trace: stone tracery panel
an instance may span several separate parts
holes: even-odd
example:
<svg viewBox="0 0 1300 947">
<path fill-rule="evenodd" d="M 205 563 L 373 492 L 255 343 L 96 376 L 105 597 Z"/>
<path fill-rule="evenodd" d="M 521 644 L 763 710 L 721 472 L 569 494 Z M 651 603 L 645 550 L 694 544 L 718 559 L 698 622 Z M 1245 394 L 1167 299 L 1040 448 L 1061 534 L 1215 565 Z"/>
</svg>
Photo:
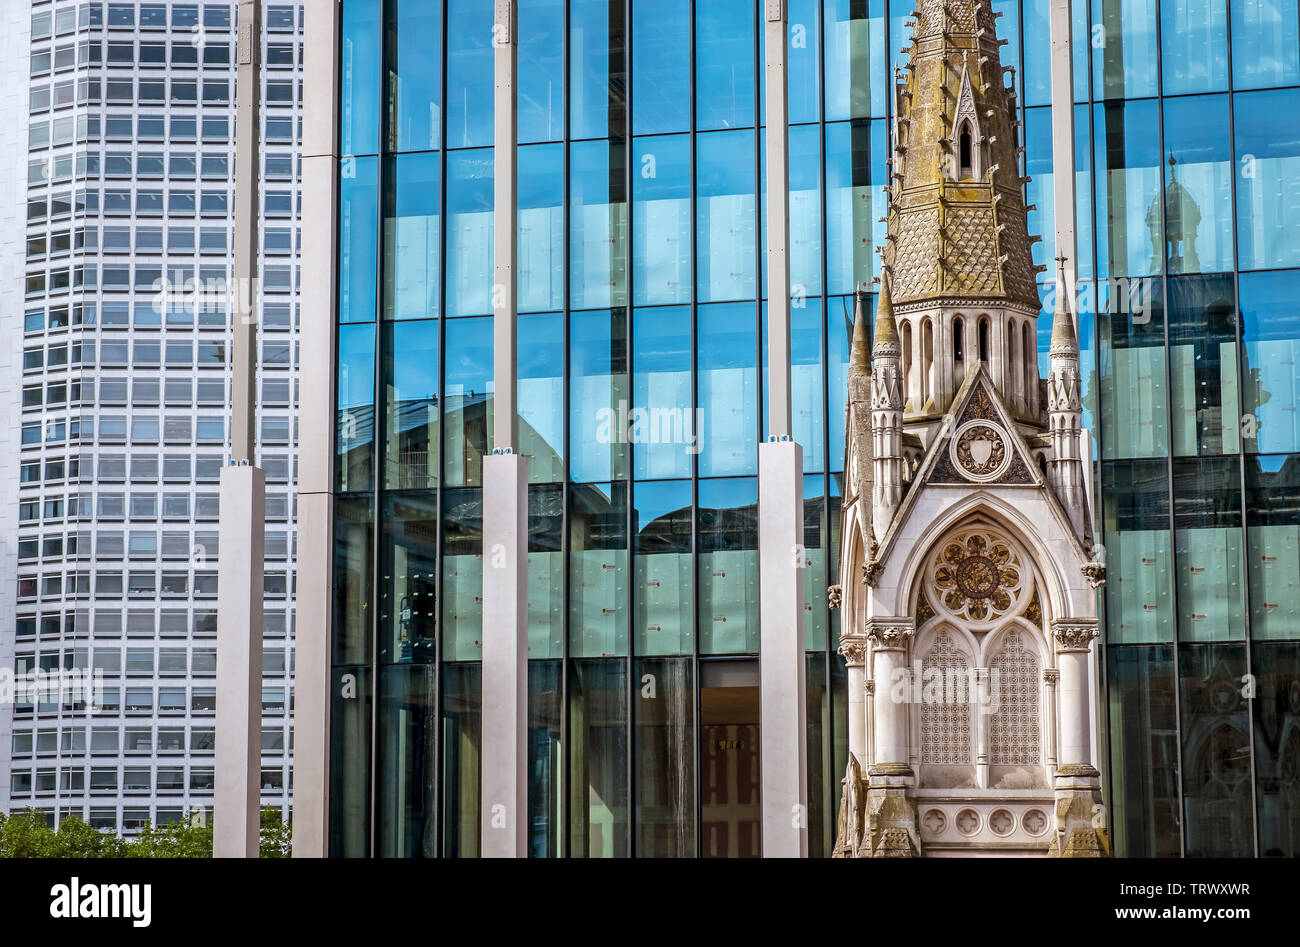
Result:
<svg viewBox="0 0 1300 947">
<path fill-rule="evenodd" d="M 1006 635 L 1000 651 L 990 664 L 996 678 L 991 678 L 990 687 L 997 686 L 997 708 L 990 722 L 990 762 L 994 764 L 1035 765 L 1040 764 L 1040 703 L 1039 694 L 1040 660 L 1038 653 L 1022 641 L 1022 631 L 1016 628 Z"/>
<path fill-rule="evenodd" d="M 969 666 L 965 655 L 954 646 L 950 632 L 945 628 L 937 634 L 936 642 L 924 658 L 925 671 L 938 670 L 943 684 L 938 690 L 939 700 L 927 699 L 936 696 L 932 687 L 922 686 L 921 721 L 921 760 L 927 764 L 968 764 L 971 760 L 971 713 L 968 688 Z"/>
</svg>

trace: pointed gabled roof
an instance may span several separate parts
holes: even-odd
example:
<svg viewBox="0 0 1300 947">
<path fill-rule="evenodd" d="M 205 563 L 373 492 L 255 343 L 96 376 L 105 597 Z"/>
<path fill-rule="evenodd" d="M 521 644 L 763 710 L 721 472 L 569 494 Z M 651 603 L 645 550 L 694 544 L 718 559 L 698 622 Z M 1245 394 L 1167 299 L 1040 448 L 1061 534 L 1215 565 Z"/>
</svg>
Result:
<svg viewBox="0 0 1300 947">
<path fill-rule="evenodd" d="M 918 3 L 906 73 L 896 90 L 896 139 L 891 180 L 886 260 L 897 278 L 892 288 L 895 305 L 941 298 L 1006 300 L 1037 310 L 1039 303 L 1024 201 L 1014 111 L 1014 91 L 1006 86 L 990 0 L 928 0 Z M 969 164 L 963 162 L 962 129 L 969 130 Z"/>
<path fill-rule="evenodd" d="M 880 292 L 878 296 L 873 348 L 874 354 L 878 357 L 884 354 L 898 354 L 899 344 L 899 336 L 893 310 L 890 280 L 886 272 L 881 277 Z"/>
<path fill-rule="evenodd" d="M 1041 491 L 1054 514 L 1074 543 L 1076 553 L 1083 562 L 1089 558 L 1073 529 L 1069 515 L 1032 460 L 1033 456 L 982 362 L 969 372 L 954 398 L 951 414 L 953 421 L 944 432 L 930 444 L 914 478 L 879 544 L 877 559 L 884 561 L 923 492 L 931 488 L 948 489 L 960 487 L 970 490 L 995 490 L 1007 488 L 1035 488 Z M 1005 474 L 992 483 L 973 482 L 951 469 L 950 448 L 952 441 L 970 420 L 992 420 L 1008 437 L 1012 460 Z"/>
<path fill-rule="evenodd" d="M 1057 272 L 1056 293 L 1050 347 L 1050 354 L 1069 354 L 1078 355 L 1078 339 L 1070 304 L 1070 290 L 1065 271 L 1066 258 L 1063 254 L 1057 257 Z"/>
<path fill-rule="evenodd" d="M 849 375 L 865 375 L 871 373 L 871 359 L 870 320 L 866 307 L 864 291 L 860 287 L 855 294 L 855 303 L 851 347 L 849 359 Z"/>
</svg>

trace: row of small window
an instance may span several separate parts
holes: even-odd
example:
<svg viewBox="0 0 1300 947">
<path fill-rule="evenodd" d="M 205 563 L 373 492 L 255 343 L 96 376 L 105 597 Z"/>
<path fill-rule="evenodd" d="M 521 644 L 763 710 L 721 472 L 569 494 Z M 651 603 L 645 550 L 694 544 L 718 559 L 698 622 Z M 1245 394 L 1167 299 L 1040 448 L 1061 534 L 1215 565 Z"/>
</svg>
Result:
<svg viewBox="0 0 1300 947">
<path fill-rule="evenodd" d="M 118 598 L 124 595 L 133 598 L 178 597 L 215 598 L 218 593 L 218 576 L 216 572 L 191 572 L 187 570 L 163 570 L 160 577 L 156 571 L 135 570 L 127 572 L 95 571 L 93 595 L 98 598 Z M 17 593 L 19 600 L 48 599 L 92 596 L 90 571 L 18 576 Z M 287 572 L 266 572 L 263 584 L 264 595 L 269 598 L 286 598 L 295 582 Z"/>
<path fill-rule="evenodd" d="M 114 767 L 91 767 L 89 785 L 90 792 L 134 793 L 165 792 L 211 792 L 214 787 L 213 768 L 191 768 L 188 784 L 182 767 L 158 767 L 156 783 L 152 777 L 152 768 L 126 766 L 120 771 Z M 57 769 L 39 769 L 35 771 L 15 771 L 11 777 L 11 796 L 23 796 L 85 791 L 87 787 L 85 767 Z M 279 793 L 286 789 L 284 768 L 280 767 L 262 767 L 260 773 L 262 793 Z"/>
<path fill-rule="evenodd" d="M 96 366 L 96 344 L 94 339 L 83 339 L 70 342 L 24 348 L 23 369 L 25 373 L 42 371 L 53 372 L 75 365 Z M 262 345 L 262 358 L 259 364 L 262 369 L 287 369 L 297 364 L 298 354 L 297 343 L 263 340 Z M 100 367 L 126 367 L 130 362 L 128 344 L 125 340 L 107 338 L 102 341 Z M 193 341 L 171 339 L 166 342 L 166 367 L 191 367 L 195 365 Z M 221 344 L 200 341 L 198 368 L 215 368 L 224 365 L 224 348 Z M 137 341 L 134 350 L 138 364 L 158 365 L 157 341 Z"/>
<path fill-rule="evenodd" d="M 37 667 L 45 673 L 73 669 L 98 671 L 105 677 L 132 676 L 184 676 L 213 677 L 216 673 L 216 647 L 164 647 L 156 650 L 152 647 L 127 647 L 124 663 L 121 647 L 95 647 L 92 662 L 88 648 L 70 648 L 63 651 L 42 651 L 37 655 L 27 652 L 18 655 L 16 667 L 20 674 Z M 295 670 L 292 651 L 280 646 L 263 649 L 263 677 L 281 677 Z"/>
<path fill-rule="evenodd" d="M 106 178 L 130 178 L 134 175 L 141 178 L 194 178 L 199 176 L 210 179 L 227 180 L 230 175 L 230 157 L 228 153 L 205 153 L 198 157 L 192 152 L 161 153 L 140 151 L 137 155 L 130 152 L 109 152 L 103 156 L 98 152 L 82 152 L 29 159 L 28 185 L 34 187 L 88 180 L 102 175 Z M 267 155 L 264 162 L 264 179 L 292 181 L 298 164 L 292 155 Z"/>
<path fill-rule="evenodd" d="M 215 610 L 199 608 L 190 613 L 187 609 L 163 608 L 159 610 L 133 607 L 127 610 L 125 623 L 120 609 L 95 609 L 93 613 L 83 609 L 32 615 L 20 615 L 16 620 L 16 638 L 21 641 L 35 638 L 39 629 L 41 639 L 78 638 L 92 634 L 97 638 L 117 638 L 125 634 L 128 638 L 177 637 L 210 638 L 216 635 L 217 615 Z M 267 638 L 284 638 L 292 629 L 292 613 L 268 608 L 263 611 L 263 635 Z"/>
<path fill-rule="evenodd" d="M 15 757 L 85 754 L 88 748 L 91 754 L 121 754 L 183 753 L 188 752 L 206 754 L 214 752 L 214 730 L 209 727 L 192 727 L 187 741 L 185 727 L 147 726 L 105 727 L 91 727 L 88 745 L 86 727 L 82 726 L 15 731 L 12 737 L 12 752 Z M 284 727 L 263 727 L 261 733 L 261 751 L 265 754 L 280 754 L 293 749 L 291 728 L 286 742 Z"/>
<path fill-rule="evenodd" d="M 107 26 L 113 28 L 167 29 L 168 24 L 168 3 L 144 2 L 140 6 L 137 20 L 135 4 L 118 2 L 108 3 L 108 17 L 106 22 L 103 2 L 84 2 L 77 7 L 69 6 L 51 10 L 33 12 L 31 21 L 32 39 L 38 40 L 75 30 Z M 231 4 L 203 4 L 201 20 L 199 3 L 170 5 L 172 29 L 190 30 L 200 27 L 205 30 L 230 30 L 232 23 Z M 293 7 L 277 6 L 268 9 L 265 24 L 268 29 L 293 29 Z M 273 18 L 270 11 L 277 11 Z"/>
<path fill-rule="evenodd" d="M 56 829 L 59 820 L 74 817 L 80 819 L 101 832 L 117 834 L 127 837 L 136 835 L 148 824 L 156 826 L 168 826 L 193 818 L 199 818 L 198 812 L 206 812 L 206 806 L 202 805 L 180 807 L 176 806 L 157 806 L 155 816 L 151 817 L 151 809 L 146 806 L 125 806 L 119 819 L 117 807 L 90 807 L 88 819 L 85 806 L 61 804 L 56 808 L 38 808 L 50 829 Z"/>
<path fill-rule="evenodd" d="M 95 326 L 99 321 L 100 307 L 93 301 L 71 305 L 28 308 L 25 313 L 24 332 L 31 333 L 62 330 L 74 326 Z M 198 327 L 224 329 L 227 324 L 227 314 L 196 293 L 193 305 L 182 295 L 182 300 L 169 302 L 166 306 L 165 325 L 173 331 L 194 326 L 197 318 Z M 129 303 L 118 300 L 104 301 L 102 324 L 109 327 L 133 325 L 138 328 L 158 328 L 158 311 L 154 301 Z M 262 306 L 259 326 L 262 331 L 287 331 L 295 327 L 291 304 L 266 302 Z M 273 351 L 266 353 L 283 361 L 262 367 L 288 367 L 289 350 L 286 343 L 272 343 Z"/>
<path fill-rule="evenodd" d="M 106 686 L 95 690 L 95 711 L 106 713 L 145 713 L 174 714 L 195 713 L 203 714 L 216 713 L 216 687 L 130 686 L 124 688 Z M 48 693 L 28 694 L 19 689 L 16 693 L 15 711 L 19 713 L 56 713 L 60 703 L 45 698 L 57 696 L 57 689 L 50 688 Z M 293 689 L 281 686 L 267 687 L 262 688 L 261 709 L 263 714 L 294 713 Z M 24 699 L 35 695 L 36 701 Z M 18 673 L 25 674 L 25 670 L 20 667 Z"/>
<path fill-rule="evenodd" d="M 83 381 L 57 381 L 24 386 L 23 408 L 54 407 L 72 403 L 94 404 L 95 398 L 95 380 L 87 379 Z M 166 379 L 166 403 L 170 406 L 225 406 L 225 380 L 221 378 L 200 378 L 197 382 L 197 398 L 194 393 L 195 381 L 187 378 Z M 267 377 L 262 380 L 260 404 L 264 406 L 287 406 L 291 404 L 291 387 L 289 378 Z M 136 378 L 131 381 L 132 396 L 129 402 L 136 406 L 160 404 L 159 392 L 162 381 L 158 378 Z M 127 404 L 127 378 L 101 378 L 99 382 L 99 405 Z M 185 432 L 179 425 L 179 419 L 169 418 L 164 429 L 165 440 L 188 439 Z M 73 395 L 69 399 L 69 387 Z M 296 396 L 296 381 L 293 392 Z"/>
<path fill-rule="evenodd" d="M 99 39 L 74 44 L 70 43 L 55 49 L 32 49 L 30 74 L 32 78 L 77 68 L 104 65 L 104 48 Z M 293 69 L 295 51 L 302 60 L 302 43 L 266 43 L 263 64 L 269 69 Z M 169 62 L 174 66 L 199 66 L 199 48 L 190 40 L 180 43 L 173 43 Z M 223 43 L 214 44 L 203 42 L 203 65 L 228 70 L 230 63 L 230 47 Z M 164 43 L 140 43 L 140 55 L 152 57 L 150 61 L 141 64 L 161 67 L 167 64 Z M 109 55 L 111 55 L 115 44 L 109 44 Z M 153 53 L 151 46 L 161 51 Z M 125 43 L 128 49 L 132 43 Z"/>
<path fill-rule="evenodd" d="M 67 155 L 35 157 L 27 162 L 27 187 L 41 187 L 76 181 L 90 181 L 100 177 L 111 178 L 159 178 L 163 177 L 184 178 L 203 177 L 213 181 L 227 181 L 230 177 L 230 157 L 224 153 L 206 153 L 197 159 L 193 152 L 179 152 L 166 157 L 163 152 L 107 152 L 102 161 L 99 151 Z M 268 156 L 265 162 L 266 168 L 265 180 L 292 181 L 295 165 L 291 155 Z"/>
<path fill-rule="evenodd" d="M 107 42 L 107 54 L 102 61 L 111 68 L 122 67 L 162 68 L 168 66 L 185 68 L 199 65 L 199 48 L 193 39 L 172 41 L 169 57 L 167 43 L 142 39 L 137 47 L 134 41 L 115 38 Z M 267 42 L 264 47 L 263 65 L 273 69 L 293 68 L 295 62 L 295 46 L 300 44 Z M 211 39 L 204 37 L 202 41 L 202 65 L 214 67 L 228 66 L 230 62 L 230 47 L 224 42 L 215 45 Z M 101 63 L 93 48 L 90 54 L 92 64 Z"/>
<path fill-rule="evenodd" d="M 230 227 L 199 228 L 198 233 L 193 226 L 162 227 L 158 226 L 107 226 L 103 228 L 102 241 L 99 227 L 90 226 L 58 231 L 50 234 L 38 233 L 27 237 L 26 254 L 28 261 L 61 256 L 75 252 L 148 255 L 210 253 L 228 253 Z M 263 253 L 270 255 L 284 255 L 293 253 L 294 230 L 286 227 L 266 227 L 263 236 Z M 164 250 L 164 232 L 166 236 L 166 250 Z"/>
<path fill-rule="evenodd" d="M 218 558 L 219 552 L 218 531 L 163 530 L 160 537 L 156 530 L 132 530 L 128 532 L 103 530 L 96 533 L 94 555 L 102 559 L 144 559 L 185 560 L 200 567 Z M 60 534 L 20 536 L 18 540 L 18 558 L 20 562 L 37 561 L 47 562 L 67 556 L 88 557 L 88 542 L 83 546 L 80 535 L 66 537 Z M 264 556 L 268 559 L 285 559 L 296 553 L 296 537 L 286 531 L 269 530 L 264 533 Z M 78 539 L 76 550 L 72 550 L 70 539 Z"/>
<path fill-rule="evenodd" d="M 136 313 L 136 325 L 162 326 L 162 313 L 169 309 L 179 314 L 187 314 L 196 307 L 223 318 L 229 299 L 226 265 L 201 267 L 183 263 L 169 263 L 166 267 L 156 264 L 121 265 L 91 264 L 58 267 L 27 273 L 25 284 L 27 298 L 77 289 L 92 290 L 97 288 L 109 292 L 151 292 L 155 297 L 142 308 L 153 315 L 141 322 L 139 304 Z M 291 293 L 296 291 L 295 266 L 291 265 L 264 265 L 259 279 L 262 293 Z M 200 252 L 229 256 L 224 248 L 220 250 L 205 249 Z M 213 236 L 212 243 L 225 243 L 225 233 Z M 184 319 L 182 324 L 191 324 L 191 319 Z"/>
<path fill-rule="evenodd" d="M 43 483 L 86 482 L 113 480 L 125 480 L 126 457 L 122 455 L 101 454 L 96 472 L 94 459 L 89 455 L 26 461 L 22 463 L 20 473 L 20 489 L 33 488 Z M 268 480 L 274 482 L 289 482 L 291 473 L 296 479 L 297 467 L 297 455 L 263 453 L 259 462 Z M 178 455 L 164 455 L 162 471 L 164 480 L 193 479 L 189 475 L 181 477 L 181 471 L 190 471 L 197 458 L 191 454 Z M 157 455 L 131 454 L 131 480 L 157 479 Z"/>
<path fill-rule="evenodd" d="M 203 143 L 229 141 L 229 115 L 199 120 L 193 116 L 173 116 L 170 120 L 171 135 L 161 135 L 163 116 L 143 116 L 111 115 L 106 118 L 81 112 L 32 123 L 29 127 L 29 151 L 81 143 L 99 143 L 101 139 L 108 141 L 133 141 L 136 127 L 148 124 L 148 137 L 140 140 L 186 143 L 198 140 L 198 132 L 201 127 Z M 300 121 L 290 117 L 275 118 L 264 117 L 263 142 L 269 145 L 293 144 L 298 141 L 296 130 L 300 133 Z"/>
<path fill-rule="evenodd" d="M 73 214 L 138 215 L 159 216 L 163 214 L 191 216 L 197 212 L 205 216 L 228 216 L 230 209 L 230 196 L 228 190 L 203 190 L 199 192 L 172 189 L 166 192 L 152 189 L 115 189 L 105 188 L 101 197 L 99 189 L 57 192 L 28 199 L 28 225 L 48 219 L 58 219 Z M 301 212 L 301 197 L 290 191 L 268 191 L 264 193 L 263 214 L 270 217 L 290 216 Z"/>
<path fill-rule="evenodd" d="M 232 159 L 228 153 L 205 153 L 197 157 L 194 153 L 178 153 L 168 156 L 161 152 L 110 152 L 101 156 L 98 152 L 73 155 L 65 155 L 52 161 L 48 157 L 29 160 L 28 186 L 50 183 L 52 173 L 54 182 L 70 179 L 73 164 L 77 178 L 102 175 L 106 178 L 161 178 L 165 176 L 176 178 L 193 178 L 197 176 L 225 181 L 229 178 Z M 61 173 L 69 176 L 60 179 Z"/>
<path fill-rule="evenodd" d="M 225 440 L 225 417 L 182 417 L 132 416 L 130 420 L 130 442 L 134 444 L 223 444 Z M 49 419 L 24 422 L 22 429 L 22 446 L 27 447 L 76 439 L 88 439 L 95 436 L 95 424 L 93 418 L 83 417 L 76 419 Z M 296 426 L 289 417 L 262 417 L 260 427 L 260 441 L 269 444 L 287 444 L 296 440 Z M 128 419 L 125 415 L 101 415 L 98 420 L 98 438 L 100 442 L 126 442 Z"/>
<path fill-rule="evenodd" d="M 50 497 L 43 500 L 21 500 L 19 504 L 19 520 L 24 523 L 45 520 L 116 520 L 127 519 L 128 495 L 117 492 L 99 492 L 97 505 L 92 494 L 70 495 L 66 498 Z M 218 493 L 196 493 L 192 499 L 189 493 L 149 493 L 129 494 L 130 520 L 155 520 L 160 517 L 165 520 L 193 519 L 206 521 L 219 519 Z M 280 521 L 289 519 L 292 504 L 289 495 L 276 492 L 265 496 L 265 519 Z M 217 482 L 223 459 L 219 454 L 195 457 L 196 479 Z"/>
</svg>

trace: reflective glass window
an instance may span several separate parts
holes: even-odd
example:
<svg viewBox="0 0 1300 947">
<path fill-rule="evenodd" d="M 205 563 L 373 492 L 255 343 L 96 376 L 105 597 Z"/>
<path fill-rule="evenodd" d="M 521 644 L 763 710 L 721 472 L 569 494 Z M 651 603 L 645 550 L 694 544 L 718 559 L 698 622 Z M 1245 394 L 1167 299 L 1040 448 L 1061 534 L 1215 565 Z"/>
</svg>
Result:
<svg viewBox="0 0 1300 947">
<path fill-rule="evenodd" d="M 639 135 L 683 131 L 689 128 L 692 95 L 690 69 L 691 43 L 690 0 L 632 0 L 632 69 L 633 133 Z"/>
<path fill-rule="evenodd" d="M 384 231 L 384 316 L 389 319 L 416 319 L 437 316 L 440 310 L 439 302 L 441 237 L 440 192 L 441 163 L 439 154 L 403 155 L 387 160 L 388 183 L 385 198 Z"/>
<path fill-rule="evenodd" d="M 751 130 L 698 135 L 697 140 L 696 191 L 696 237 L 697 297 L 702 303 L 755 298 L 756 246 L 756 205 L 754 136 Z"/>
<path fill-rule="evenodd" d="M 700 480 L 697 506 L 699 651 L 703 654 L 757 653 L 759 647 L 757 519 L 757 481 L 751 478 Z"/>
<path fill-rule="evenodd" d="M 634 609 L 635 653 L 651 655 L 693 654 L 693 615 L 692 488 L 689 480 L 638 482 L 634 487 L 633 506 L 635 604 Z"/>
<path fill-rule="evenodd" d="M 438 486 L 439 405 L 439 323 L 432 319 L 383 326 L 382 380 L 384 403 L 384 489 L 432 489 Z M 453 415 L 449 404 L 448 424 L 461 419 Z"/>
<path fill-rule="evenodd" d="M 442 16 L 441 4 L 427 0 L 391 0 L 387 7 L 389 23 L 388 38 L 389 149 L 395 151 L 422 151 L 440 148 L 442 110 L 441 90 Z"/>
<path fill-rule="evenodd" d="M 1300 190 L 1294 184 L 1300 177 L 1300 123 L 1278 120 L 1279 116 L 1300 114 L 1300 90 L 1279 90 L 1236 95 L 1234 103 L 1236 158 L 1237 169 L 1238 265 L 1243 270 L 1299 266 L 1300 262 Z"/>
<path fill-rule="evenodd" d="M 627 300 L 627 250 L 626 143 L 601 141 L 574 142 L 570 147 L 569 212 L 569 235 L 570 305 L 573 309 L 600 308 L 625 305 Z"/>
</svg>

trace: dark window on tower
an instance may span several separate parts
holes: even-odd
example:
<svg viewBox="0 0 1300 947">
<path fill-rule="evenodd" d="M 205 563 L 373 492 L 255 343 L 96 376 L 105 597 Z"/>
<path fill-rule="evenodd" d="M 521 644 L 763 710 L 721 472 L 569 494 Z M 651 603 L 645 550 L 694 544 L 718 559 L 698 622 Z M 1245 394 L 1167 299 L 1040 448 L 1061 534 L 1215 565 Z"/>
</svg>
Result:
<svg viewBox="0 0 1300 947">
<path fill-rule="evenodd" d="M 960 178 L 965 179 L 973 177 L 973 154 L 971 130 L 969 124 L 963 123 L 960 134 Z"/>
<path fill-rule="evenodd" d="M 962 319 L 958 318 L 953 321 L 953 357 L 954 361 L 959 362 L 964 360 L 964 323 Z"/>
<path fill-rule="evenodd" d="M 989 323 L 985 318 L 979 321 L 979 334 L 978 338 L 979 356 L 980 360 L 987 363 L 989 360 Z"/>
</svg>

